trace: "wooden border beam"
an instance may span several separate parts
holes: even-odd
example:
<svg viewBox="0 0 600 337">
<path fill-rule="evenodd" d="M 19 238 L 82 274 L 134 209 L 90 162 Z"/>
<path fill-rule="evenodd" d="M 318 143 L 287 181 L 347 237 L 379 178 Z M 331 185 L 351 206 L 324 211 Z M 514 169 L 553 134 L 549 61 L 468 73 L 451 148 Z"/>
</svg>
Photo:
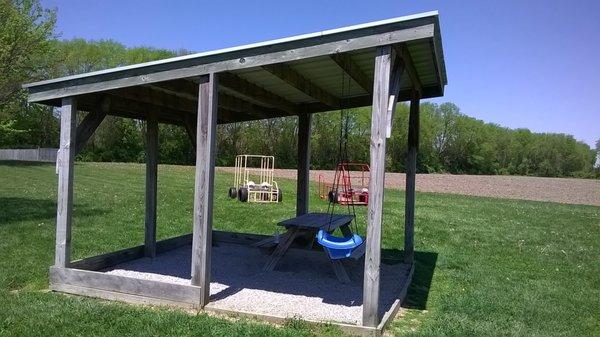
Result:
<svg viewBox="0 0 600 337">
<path fill-rule="evenodd" d="M 366 75 L 364 73 L 356 63 L 354 62 L 349 54 L 336 53 L 331 55 L 330 54 L 330 58 L 364 90 L 368 93 L 372 93 L 373 87 L 373 81 Z"/>
<path fill-rule="evenodd" d="M 188 304 L 194 307 L 198 307 L 198 295 L 203 290 L 195 286 L 164 282 L 124 276 L 108 274 L 103 272 L 57 267 L 50 268 L 50 289 L 63 291 L 63 286 L 74 286 L 78 289 L 88 289 L 82 294 L 97 297 L 99 291 L 107 291 L 136 296 L 141 296 L 152 299 L 156 302 L 161 299 Z"/>
<path fill-rule="evenodd" d="M 265 70 L 301 92 L 332 108 L 338 108 L 341 104 L 339 98 L 326 91 L 313 83 L 294 70 L 288 64 L 279 63 L 278 64 L 266 65 L 261 68 Z"/>
</svg>

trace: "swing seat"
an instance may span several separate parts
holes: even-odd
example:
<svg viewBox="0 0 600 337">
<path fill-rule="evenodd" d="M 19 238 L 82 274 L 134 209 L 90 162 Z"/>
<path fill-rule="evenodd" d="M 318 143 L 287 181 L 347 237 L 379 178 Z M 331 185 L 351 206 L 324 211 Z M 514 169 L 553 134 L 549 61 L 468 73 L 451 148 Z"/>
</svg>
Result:
<svg viewBox="0 0 600 337">
<path fill-rule="evenodd" d="M 364 243 L 364 241 L 362 237 L 354 233 L 353 236 L 348 238 L 333 236 L 322 229 L 318 231 L 316 238 L 319 244 L 321 244 L 327 252 L 329 256 L 332 260 L 336 260 L 351 257 L 352 253 Z"/>
</svg>

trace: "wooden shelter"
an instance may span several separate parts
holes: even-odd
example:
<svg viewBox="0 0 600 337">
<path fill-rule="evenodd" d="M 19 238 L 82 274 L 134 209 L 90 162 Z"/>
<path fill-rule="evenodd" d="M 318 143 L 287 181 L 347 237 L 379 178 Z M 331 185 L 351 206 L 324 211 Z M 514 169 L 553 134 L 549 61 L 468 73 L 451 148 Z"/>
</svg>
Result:
<svg viewBox="0 0 600 337">
<path fill-rule="evenodd" d="M 29 93 L 29 101 L 59 107 L 61 112 L 60 146 L 57 163 L 58 190 L 55 264 L 50 270 L 51 289 L 63 292 L 138 302 L 177 305 L 210 310 L 211 254 L 212 240 L 249 241 L 262 239 L 257 236 L 213 231 L 213 186 L 215 167 L 215 138 L 217 124 L 298 115 L 299 126 L 298 145 L 297 216 L 308 213 L 311 117 L 313 113 L 372 105 L 370 155 L 371 178 L 364 269 L 363 311 L 362 324 L 344 327 L 354 331 L 378 333 L 399 308 L 413 272 L 414 239 L 415 170 L 419 135 L 419 99 L 442 96 L 447 81 L 437 11 L 282 39 L 38 82 L 25 85 Z M 71 239 L 74 159 L 106 115 L 111 115 L 146 120 L 147 130 L 145 243 L 141 246 L 77 261 L 71 261 Z M 392 131 L 391 124 L 393 110 L 397 101 L 410 101 L 405 218 L 404 262 L 408 267 L 406 282 L 394 306 L 384 316 L 378 315 L 386 139 Z M 197 151 L 196 164 L 193 230 L 191 235 L 156 242 L 157 166 L 158 122 L 184 126 Z M 191 263 L 191 281 L 189 285 L 175 284 L 104 274 L 101 270 L 115 264 L 145 256 L 149 257 L 190 242 L 192 246 Z M 78 109 L 88 114 L 77 124 L 76 115 Z M 342 85 L 344 77 L 352 79 L 346 89 Z"/>
</svg>

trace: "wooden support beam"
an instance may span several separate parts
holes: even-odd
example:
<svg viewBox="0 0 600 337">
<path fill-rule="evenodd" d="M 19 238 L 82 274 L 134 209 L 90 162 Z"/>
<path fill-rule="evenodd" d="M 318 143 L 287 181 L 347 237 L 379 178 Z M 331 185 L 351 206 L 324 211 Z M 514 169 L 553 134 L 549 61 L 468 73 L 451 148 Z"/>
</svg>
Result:
<svg viewBox="0 0 600 337">
<path fill-rule="evenodd" d="M 358 96 L 349 98 L 342 100 L 342 104 L 341 108 L 349 108 L 370 106 L 372 102 L 373 95 L 362 95 Z M 305 111 L 312 113 L 328 111 L 331 111 L 332 109 L 324 104 L 318 102 L 316 103 L 301 104 L 301 108 Z M 439 90 L 438 86 L 428 86 L 423 88 L 423 95 L 421 95 L 421 99 L 426 98 L 436 97 L 435 92 Z M 413 89 L 411 88 L 409 89 L 404 89 L 399 92 L 397 101 L 410 101 L 413 96 Z"/>
<path fill-rule="evenodd" d="M 176 96 L 180 98 L 189 100 L 197 102 L 197 84 L 192 81 L 184 79 L 175 80 L 155 83 L 146 86 L 156 90 L 158 90 L 168 94 Z"/>
<path fill-rule="evenodd" d="M 379 322 L 378 310 L 379 306 L 381 243 L 381 231 L 384 190 L 386 135 L 388 102 L 390 93 L 390 77 L 392 69 L 392 51 L 390 46 L 377 47 L 375 62 L 372 114 L 371 122 L 370 159 L 371 177 L 369 187 L 369 202 L 367 219 L 368 223 L 367 227 L 363 293 L 363 310 L 362 325 L 376 327 Z"/>
<path fill-rule="evenodd" d="M 218 96 L 218 74 L 211 74 L 203 78 L 199 86 L 197 133 L 197 141 L 194 210 L 191 274 L 191 285 L 201 286 L 200 307 L 204 307 L 209 301 L 210 282 L 213 209 L 214 174 Z"/>
<path fill-rule="evenodd" d="M 165 107 L 158 108 L 150 103 L 142 102 L 121 97 L 110 95 L 111 103 L 111 107 L 110 114 L 113 115 L 143 120 L 147 119 L 149 112 L 155 113 L 159 122 L 172 124 L 183 125 L 183 119 L 187 112 L 182 111 Z"/>
<path fill-rule="evenodd" d="M 386 138 L 390 138 L 395 109 L 399 94 L 400 94 L 400 87 L 401 77 L 405 69 L 405 65 L 403 60 L 401 58 L 397 57 L 397 53 L 392 49 L 392 60 L 393 64 L 392 71 L 390 77 L 390 96 L 388 101 L 387 118 Z"/>
<path fill-rule="evenodd" d="M 310 144 L 311 126 L 312 114 L 304 113 L 298 116 L 298 140 L 297 149 L 298 157 L 297 180 L 297 194 L 296 215 L 299 216 L 308 213 L 309 208 L 310 190 L 309 192 L 310 182 L 309 176 L 310 172 Z"/>
<path fill-rule="evenodd" d="M 231 73 L 223 73 L 219 75 L 219 82 L 221 86 L 235 92 L 243 97 L 243 99 L 252 103 L 267 106 L 267 107 L 279 109 L 292 115 L 298 114 L 299 112 L 298 106 L 289 101 L 250 82 Z"/>
<path fill-rule="evenodd" d="M 364 90 L 368 93 L 372 93 L 373 87 L 373 82 L 360 68 L 351 58 L 349 54 L 336 53 L 336 54 L 329 55 L 333 61 L 344 71 Z"/>
<path fill-rule="evenodd" d="M 144 253 L 146 257 L 155 257 L 156 253 L 156 228 L 157 206 L 157 188 L 158 154 L 158 122 L 155 114 L 150 113 L 146 122 L 146 173 L 145 222 L 145 230 Z"/>
<path fill-rule="evenodd" d="M 76 112 L 77 110 L 75 98 L 68 97 L 62 99 L 62 103 L 60 121 L 61 121 L 60 138 L 60 147 L 58 151 L 56 166 L 58 177 L 57 214 L 56 227 L 55 266 L 64 268 L 69 266 L 71 261 L 71 232 L 73 201 L 73 177 L 74 161 L 76 145 L 75 131 L 76 125 Z"/>
<path fill-rule="evenodd" d="M 167 108 L 173 110 L 191 113 L 195 113 L 197 108 L 197 99 L 184 98 L 177 95 L 168 93 L 160 87 L 155 85 L 150 86 L 141 86 L 125 88 L 110 91 L 109 94 L 118 97 L 151 105 L 156 107 Z"/>
<path fill-rule="evenodd" d="M 277 109 L 269 108 L 257 105 L 227 94 L 220 93 L 218 98 L 220 107 L 232 111 L 237 112 L 237 120 L 243 120 L 248 119 L 248 115 L 252 119 L 259 119 L 280 117 L 289 115 L 289 114 Z"/>
<path fill-rule="evenodd" d="M 76 135 L 76 144 L 75 155 L 81 152 L 84 147 L 87 143 L 89 139 L 104 119 L 110 109 L 110 100 L 108 97 L 104 97 L 101 101 L 101 105 L 100 109 L 95 109 L 89 112 L 80 123 L 77 128 Z"/>
<path fill-rule="evenodd" d="M 197 116 L 193 115 L 186 115 L 184 121 L 184 127 L 194 149 L 196 149 L 197 122 Z"/>
<path fill-rule="evenodd" d="M 286 64 L 282 63 L 277 63 L 279 64 L 265 65 L 262 68 L 291 86 L 307 95 L 332 108 L 336 108 L 340 106 L 340 99 L 316 85 L 309 80 L 305 78 Z"/>
<path fill-rule="evenodd" d="M 420 118 L 419 97 L 416 91 L 414 97 L 411 101 L 409 119 L 408 142 L 408 147 L 406 167 L 406 179 L 405 202 L 405 231 L 404 254 L 404 263 L 412 264 L 414 260 L 414 219 L 415 197 L 416 175 L 416 170 L 417 156 L 419 144 L 419 130 L 420 126 L 419 120 Z"/>
<path fill-rule="evenodd" d="M 394 47 L 397 54 L 403 61 L 403 64 L 410 79 L 412 84 L 413 88 L 421 94 L 422 94 L 423 88 L 417 72 L 414 66 L 414 63 L 411 56 L 406 44 L 395 45 Z"/>
<path fill-rule="evenodd" d="M 278 108 L 271 108 L 255 104 L 247 100 L 239 98 L 224 92 L 219 94 L 218 103 L 219 101 L 220 113 L 223 109 L 223 114 L 219 114 L 219 123 L 233 122 L 243 120 L 249 120 L 278 117 L 290 115 L 290 113 Z M 197 104 L 197 96 L 190 92 L 190 86 L 196 86 L 193 82 L 184 80 L 174 81 L 156 83 L 149 86 L 170 95 L 174 95 L 180 97 L 180 99 L 186 100 L 190 103 Z M 231 85 L 232 79 L 226 78 L 227 84 Z M 221 83 L 221 78 L 224 74 L 219 74 L 219 83 Z M 188 110 L 189 108 L 186 104 Z"/>
</svg>

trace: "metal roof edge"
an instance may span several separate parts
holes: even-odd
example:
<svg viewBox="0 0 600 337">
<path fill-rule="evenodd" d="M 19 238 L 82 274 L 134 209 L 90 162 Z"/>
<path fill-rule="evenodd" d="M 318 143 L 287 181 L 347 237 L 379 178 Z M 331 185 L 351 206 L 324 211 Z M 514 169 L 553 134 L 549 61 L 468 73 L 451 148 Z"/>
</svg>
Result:
<svg viewBox="0 0 600 337">
<path fill-rule="evenodd" d="M 106 74 L 115 73 L 122 71 L 141 68 L 197 58 L 260 47 L 271 46 L 284 43 L 329 35 L 356 30 L 386 25 L 400 22 L 432 17 L 436 17 L 440 14 L 436 10 L 426 12 L 403 16 L 382 20 L 316 32 L 271 40 L 255 43 L 203 52 L 159 60 L 96 71 L 46 80 L 23 84 L 22 87 L 27 88 L 66 81 Z"/>
</svg>

